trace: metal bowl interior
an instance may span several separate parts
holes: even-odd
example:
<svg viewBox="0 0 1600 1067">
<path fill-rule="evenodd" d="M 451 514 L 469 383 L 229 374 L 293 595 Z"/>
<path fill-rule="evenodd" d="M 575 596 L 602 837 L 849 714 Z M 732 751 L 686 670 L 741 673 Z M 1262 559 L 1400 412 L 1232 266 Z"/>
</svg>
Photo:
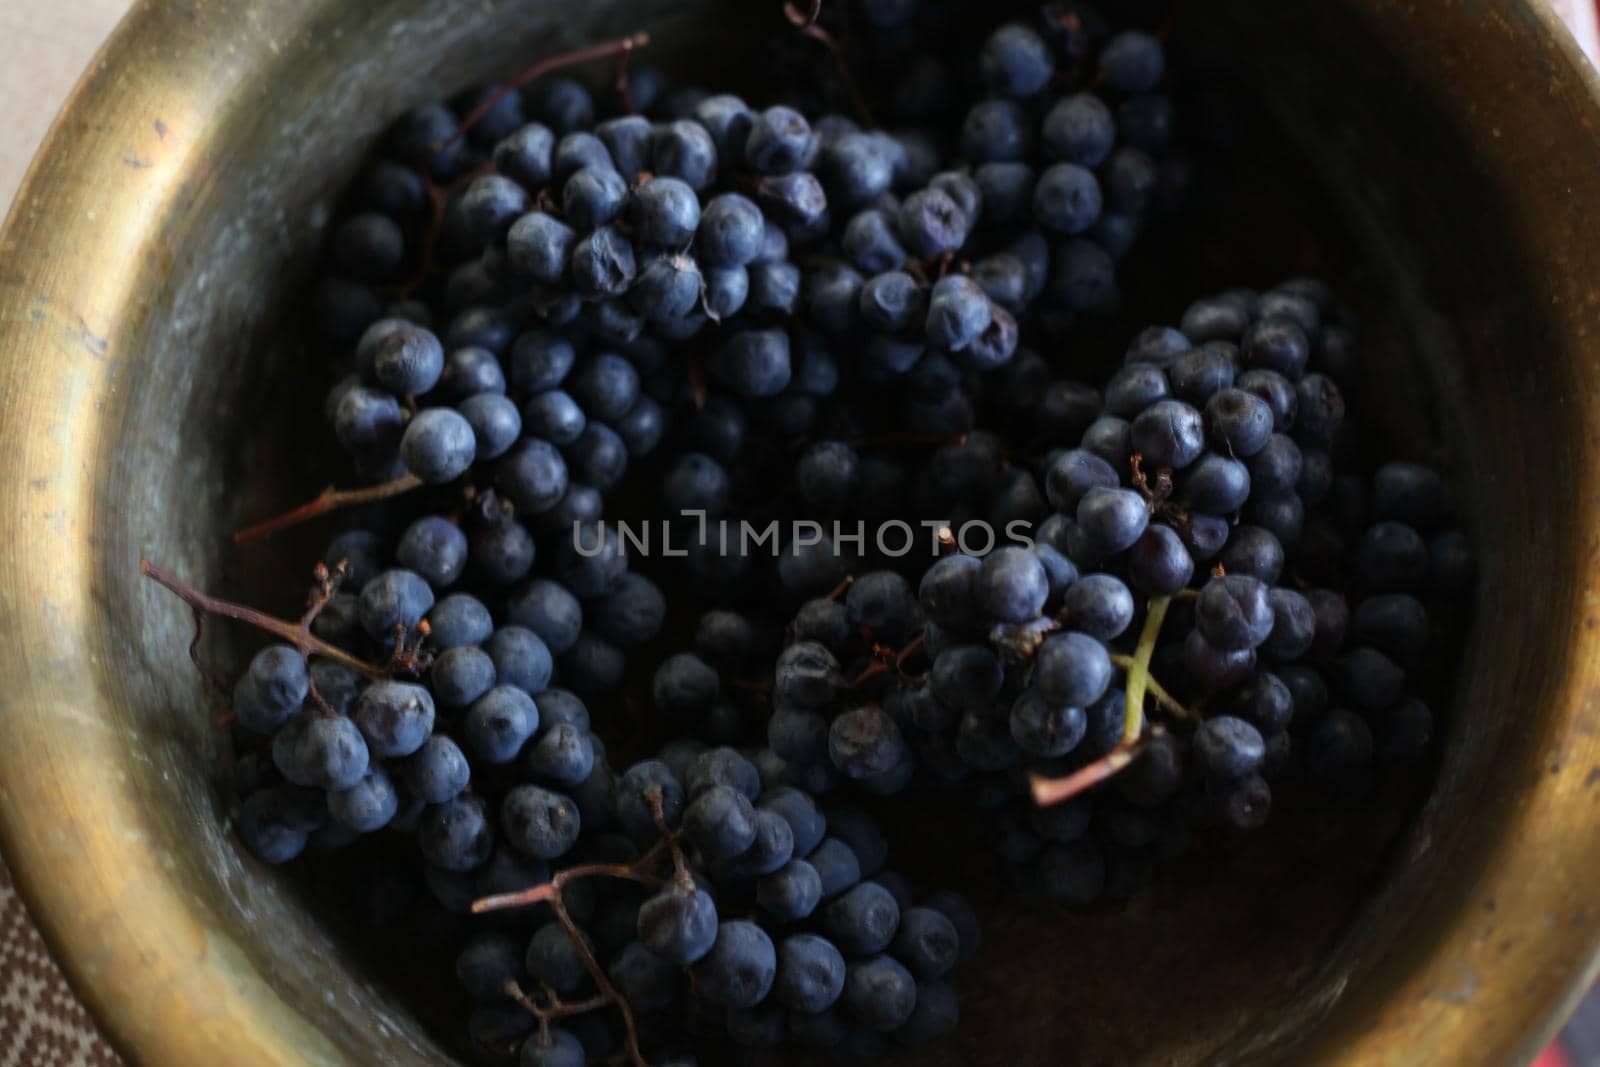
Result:
<svg viewBox="0 0 1600 1067">
<path fill-rule="evenodd" d="M 1172 317 L 1174 293 L 1269 281 L 1287 267 L 1329 269 L 1367 314 L 1370 392 L 1406 453 L 1449 460 L 1481 561 L 1481 609 L 1458 673 L 1445 753 L 1423 796 L 1380 797 L 1354 836 L 1305 816 L 1225 864 L 1189 862 L 1133 906 L 1086 917 L 1009 910 L 980 879 L 972 887 L 990 906 L 989 962 L 961 979 L 969 1008 L 961 1036 L 917 1063 L 1086 1063 L 1504 1064 L 1528 1060 L 1596 969 L 1600 916 L 1593 893 L 1600 808 L 1599 534 L 1600 396 L 1590 335 L 1600 315 L 1600 233 L 1588 213 L 1600 199 L 1600 110 L 1591 76 L 1565 34 L 1531 1 L 1417 5 L 1390 0 L 1295 0 L 1266 7 L 1237 0 L 1182 19 L 1179 36 L 1269 116 L 1272 134 L 1240 148 L 1233 204 L 1170 237 L 1178 268 L 1143 281 L 1147 308 Z M 298 597 L 280 565 L 294 551 L 234 552 L 225 532 L 312 489 L 300 373 L 317 373 L 295 342 L 300 286 L 337 191 L 382 125 L 406 106 L 577 43 L 651 29 L 663 60 L 709 79 L 707 56 L 761 95 L 729 42 L 782 29 L 768 5 L 483 0 L 469 11 L 443 0 L 315 0 L 295 5 L 142 3 L 123 25 L 60 118 L 0 238 L 0 591 L 10 633 L 0 652 L 0 840 L 35 916 L 80 991 L 128 1058 L 143 1065 L 449 1063 L 446 1005 L 415 1011 L 389 950 L 333 934 L 289 880 L 248 860 L 227 835 L 227 752 L 210 719 L 222 706 L 188 661 L 189 616 L 136 572 L 141 552 L 204 584 L 289 610 Z M 947 881 L 957 867 L 934 809 L 906 831 L 914 874 Z M 237 661 L 249 638 L 210 627 L 202 650 L 214 663 Z"/>
</svg>

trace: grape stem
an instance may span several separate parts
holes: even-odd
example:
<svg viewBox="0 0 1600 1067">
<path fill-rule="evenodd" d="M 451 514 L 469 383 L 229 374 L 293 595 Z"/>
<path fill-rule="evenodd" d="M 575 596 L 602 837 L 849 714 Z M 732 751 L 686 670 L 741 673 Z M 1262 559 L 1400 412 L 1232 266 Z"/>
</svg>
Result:
<svg viewBox="0 0 1600 1067">
<path fill-rule="evenodd" d="M 707 402 L 709 394 L 704 366 L 700 356 L 696 354 L 691 356 L 687 364 L 686 375 L 693 403 L 696 411 L 702 410 Z"/>
<path fill-rule="evenodd" d="M 553 876 L 551 881 L 510 893 L 495 895 L 475 900 L 470 908 L 473 914 L 533 906 L 539 904 L 553 904 L 558 901 L 566 884 L 580 878 L 607 877 L 630 881 L 657 888 L 663 883 L 661 878 L 648 871 L 668 850 L 667 842 L 663 840 L 629 864 L 584 864 L 567 868 Z"/>
<path fill-rule="evenodd" d="M 822 5 L 822 0 L 808 0 L 807 9 L 802 11 L 792 0 L 786 0 L 783 6 L 785 16 L 795 28 L 802 29 L 814 24 L 820 16 Z"/>
<path fill-rule="evenodd" d="M 868 128 L 876 126 L 865 100 L 851 72 L 842 48 L 818 21 L 822 8 L 822 0 L 808 0 L 806 9 L 802 10 L 791 0 L 785 0 L 783 7 L 785 17 L 800 34 L 818 42 L 828 51 L 833 62 L 838 79 L 845 89 L 859 120 Z"/>
<path fill-rule="evenodd" d="M 293 647 L 304 657 L 316 655 L 341 664 L 371 680 L 380 680 L 389 676 L 383 668 L 365 661 L 331 644 L 312 633 L 311 624 L 333 594 L 334 582 L 325 583 L 315 592 L 306 612 L 298 622 L 289 622 L 244 605 L 208 595 L 141 556 L 140 572 L 175 594 L 195 611 L 198 620 L 202 615 L 214 615 L 245 623 L 280 639 Z M 318 574 L 325 576 L 327 569 L 319 563 Z"/>
<path fill-rule="evenodd" d="M 637 114 L 637 109 L 630 94 L 630 86 L 628 70 L 628 61 L 632 50 L 625 50 L 618 53 L 616 63 L 616 72 L 614 78 L 614 86 L 624 113 L 631 116 Z"/>
<path fill-rule="evenodd" d="M 244 544 L 263 539 L 282 530 L 334 511 L 389 499 L 424 485 L 420 478 L 408 473 L 390 481 L 362 488 L 341 490 L 330 485 L 313 499 L 271 519 L 235 532 L 232 536 L 234 544 Z"/>
<path fill-rule="evenodd" d="M 442 229 L 445 203 L 449 195 L 479 177 L 496 171 L 492 158 L 475 169 L 457 177 L 446 186 L 439 186 L 426 166 L 419 166 L 414 169 L 424 189 L 428 204 L 428 218 L 423 230 L 416 266 L 407 279 L 388 291 L 394 296 L 403 299 L 409 297 L 427 281 L 437 269 L 436 252 Z M 414 411 L 414 400 L 407 405 Z"/>
<path fill-rule="evenodd" d="M 649 1067 L 640 1048 L 636 1024 L 631 1005 L 612 983 L 568 911 L 563 894 L 567 884 L 580 878 L 607 877 L 636 882 L 652 888 L 662 887 L 663 879 L 651 871 L 669 851 L 676 866 L 681 860 L 674 834 L 668 834 L 630 864 L 588 864 L 573 866 L 557 873 L 548 881 L 521 891 L 482 898 L 472 903 L 472 914 L 547 904 L 578 952 L 599 993 L 589 1000 L 565 1006 L 552 995 L 552 1007 L 540 1009 L 530 998 L 514 998 L 540 1020 L 541 1033 L 548 1034 L 547 1019 L 615 1005 L 622 1017 L 626 1038 L 628 1060 L 636 1067 Z M 659 794 L 649 798 L 652 813 L 660 827 L 665 828 Z"/>
<path fill-rule="evenodd" d="M 640 32 L 629 36 L 550 57 L 534 64 L 503 84 L 493 93 L 480 102 L 460 123 L 450 138 L 430 147 L 435 155 L 456 144 L 504 98 L 540 76 L 565 67 L 612 56 L 624 55 L 650 43 L 649 33 Z"/>
<path fill-rule="evenodd" d="M 1149 668 L 1171 597 L 1156 597 L 1149 602 L 1146 619 L 1133 657 L 1114 655 L 1111 661 L 1126 672 L 1127 680 L 1124 726 L 1121 740 L 1110 752 L 1069 775 L 1057 779 L 1030 773 L 1029 786 L 1035 803 L 1041 808 L 1062 802 L 1103 782 L 1129 766 L 1148 743 L 1165 731 L 1157 724 L 1147 729 L 1143 706 L 1147 691 L 1156 696 L 1157 700 L 1185 717 L 1199 717 L 1178 702 L 1151 676 Z"/>
<path fill-rule="evenodd" d="M 1132 661 L 1126 667 L 1127 680 L 1125 714 L 1121 747 L 1131 746 L 1140 737 L 1145 721 L 1143 704 L 1146 691 L 1152 681 L 1149 668 L 1171 597 L 1157 597 L 1150 600 L 1145 622 Z"/>
<path fill-rule="evenodd" d="M 1029 775 L 1030 791 L 1037 807 L 1046 807 L 1063 802 L 1110 778 L 1131 764 L 1151 741 L 1165 732 L 1158 724 L 1144 736 L 1131 744 L 1121 743 L 1110 752 L 1073 773 L 1059 778 L 1051 778 L 1035 773 Z"/>
<path fill-rule="evenodd" d="M 873 661 L 855 677 L 844 685 L 847 690 L 857 689 L 873 678 L 888 671 L 892 668 L 898 673 L 909 658 L 923 647 L 924 635 L 920 633 L 899 650 L 873 643 L 871 650 Z"/>
<path fill-rule="evenodd" d="M 670 829 L 665 820 L 662 792 L 659 787 L 653 787 L 646 794 L 646 799 L 651 811 L 652 818 L 670 853 L 674 869 L 674 883 L 686 892 L 695 889 L 695 882 L 680 841 L 678 834 Z"/>
<path fill-rule="evenodd" d="M 549 1040 L 549 1024 L 550 1020 L 601 1010 L 611 1002 L 603 993 L 583 1001 L 565 1002 L 547 986 L 542 987 L 548 1006 L 542 1006 L 524 991 L 513 978 L 505 984 L 503 993 L 539 1020 L 540 1040 L 547 1044 Z"/>
<path fill-rule="evenodd" d="M 1156 698 L 1158 704 L 1179 717 L 1193 721 L 1199 722 L 1203 717 L 1196 709 L 1188 707 L 1171 695 L 1152 674 L 1147 671 L 1145 683 L 1150 695 Z M 1110 658 L 1114 665 L 1126 671 L 1131 667 L 1135 660 L 1133 656 L 1118 654 L 1112 654 Z"/>
<path fill-rule="evenodd" d="M 916 636 L 895 654 L 894 659 L 895 666 L 898 671 L 908 659 L 923 648 L 925 635 L 925 631 L 919 631 Z"/>
</svg>

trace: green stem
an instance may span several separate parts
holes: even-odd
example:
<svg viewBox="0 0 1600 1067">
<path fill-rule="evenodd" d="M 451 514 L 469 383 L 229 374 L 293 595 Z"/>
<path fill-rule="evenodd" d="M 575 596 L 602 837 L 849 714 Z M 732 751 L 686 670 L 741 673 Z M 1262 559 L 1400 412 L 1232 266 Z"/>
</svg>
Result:
<svg viewBox="0 0 1600 1067">
<path fill-rule="evenodd" d="M 1167 691 L 1150 671 L 1145 671 L 1145 684 L 1150 694 L 1155 697 L 1159 704 L 1178 717 L 1197 722 L 1204 718 L 1198 711 L 1185 705 Z M 1137 660 L 1134 656 L 1122 654 L 1112 654 L 1110 658 L 1114 666 L 1125 671 L 1130 671 Z"/>
<path fill-rule="evenodd" d="M 1149 672 L 1149 667 L 1171 597 L 1157 597 L 1150 601 L 1144 626 L 1132 660 L 1126 667 L 1127 681 L 1124 725 L 1121 744 L 1125 746 L 1133 744 L 1143 732 L 1144 720 L 1143 703 L 1146 692 L 1153 682 Z"/>
</svg>

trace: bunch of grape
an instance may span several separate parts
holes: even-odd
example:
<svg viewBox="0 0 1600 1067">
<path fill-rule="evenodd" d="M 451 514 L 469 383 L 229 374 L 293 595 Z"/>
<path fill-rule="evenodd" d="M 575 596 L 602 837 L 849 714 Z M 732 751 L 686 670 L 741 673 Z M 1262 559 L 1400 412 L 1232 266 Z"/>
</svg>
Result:
<svg viewBox="0 0 1600 1067">
<path fill-rule="evenodd" d="M 872 818 L 845 808 L 824 813 L 772 754 L 680 740 L 615 776 L 581 697 L 551 684 L 550 621 L 549 594 L 524 586 L 506 598 L 508 621 L 497 627 L 481 601 L 461 591 L 438 600 L 417 573 L 393 567 L 368 577 L 352 609 L 365 641 L 332 621 L 332 582 L 320 589 L 318 627 L 363 650 L 380 649 L 380 636 L 421 632 L 434 655 L 405 663 L 420 679 L 368 678 L 339 659 L 306 659 L 290 644 L 272 644 L 256 655 L 234 692 L 238 728 L 260 737 L 269 761 L 256 763 L 234 826 L 248 848 L 267 862 L 288 862 L 306 848 L 339 848 L 385 828 L 412 837 L 435 898 L 448 909 L 466 912 L 474 901 L 554 887 L 577 934 L 537 913 L 530 929 L 495 927 L 475 933 L 460 954 L 457 975 L 481 1006 L 468 1022 L 475 1046 L 491 1060 L 522 1049 L 523 1062 L 557 1064 L 603 1058 L 643 1039 L 655 1049 L 687 1041 L 672 1014 L 693 976 L 694 1008 L 703 1026 L 740 1044 L 846 1044 L 863 1057 L 941 1036 L 958 1020 L 954 994 L 942 979 L 976 947 L 976 921 L 958 895 L 936 893 L 916 907 L 908 882 L 887 867 L 888 843 Z M 660 626 L 659 593 L 641 576 L 623 572 L 588 610 L 600 631 L 629 642 L 648 641 Z M 631 1028 L 573 1020 L 573 1028 L 538 1026 L 540 1011 L 565 1020 L 566 1005 L 598 995 L 586 959 L 609 979 L 609 995 L 629 1005 Z M 364 575 L 375 538 L 364 531 L 342 535 L 331 548 Z M 599 889 L 560 876 L 603 864 Z M 728 650 L 727 636 L 704 645 Z M 574 614 L 586 604 L 569 593 Z M 675 862 L 664 868 L 663 842 Z"/>
<path fill-rule="evenodd" d="M 944 978 L 977 948 L 977 925 L 971 910 L 955 894 L 933 894 L 917 905 L 904 878 L 885 867 L 887 844 L 875 821 L 849 809 L 822 813 L 808 794 L 791 787 L 764 788 L 757 765 L 722 747 L 695 755 L 681 777 L 666 759 L 645 760 L 629 768 L 616 783 L 619 833 L 608 842 L 607 856 L 637 864 L 640 851 L 667 829 L 681 831 L 682 846 L 656 877 L 612 882 L 564 905 L 579 941 L 561 918 L 543 917 L 529 933 L 499 929 L 479 933 L 460 953 L 456 974 L 480 1003 L 475 1029 L 498 1035 L 482 1051 L 503 1056 L 521 1047 L 522 1063 L 580 1063 L 617 1054 L 628 1037 L 586 1022 L 536 1030 L 537 1015 L 516 1010 L 520 987 L 543 988 L 555 1004 L 594 997 L 600 977 L 590 967 L 606 958 L 605 981 L 628 1004 L 640 1033 L 669 1046 L 684 999 L 699 1043 L 721 1035 L 742 1046 L 771 1047 L 792 1040 L 800 1044 L 841 1049 L 858 1058 L 876 1058 L 895 1045 L 918 1044 L 950 1032 L 959 1017 L 954 995 Z"/>
<path fill-rule="evenodd" d="M 328 544 L 305 617 L 260 623 L 280 640 L 257 654 L 233 691 L 240 840 L 264 862 L 364 847 L 427 884 L 429 903 L 462 917 L 456 976 L 475 1004 L 461 1029 L 484 1062 L 553 1067 L 615 1061 L 684 1067 L 718 1046 L 811 1045 L 855 1063 L 947 1034 L 959 1017 L 949 973 L 978 947 L 977 920 L 956 893 L 921 894 L 888 865 L 885 832 L 856 806 L 919 787 L 959 791 L 1017 887 L 1073 906 L 1122 897 L 1199 832 L 1261 826 L 1280 787 L 1360 790 L 1382 765 L 1422 757 L 1435 727 L 1419 678 L 1453 645 L 1443 610 L 1470 593 L 1473 563 L 1439 475 L 1413 462 L 1374 463 L 1343 424 L 1356 368 L 1356 336 L 1323 284 L 1303 279 L 1196 301 L 1174 326 L 1143 330 L 1099 387 L 1052 354 L 1119 304 L 1119 264 L 1187 182 L 1158 26 L 1112 23 L 1087 3 L 1053 2 L 1028 20 L 954 33 L 983 16 L 940 0 L 859 0 L 815 9 L 772 53 L 786 95 L 772 107 L 669 84 L 653 67 L 632 64 L 618 100 L 562 76 L 415 109 L 397 122 L 344 201 L 310 305 L 316 342 L 329 361 L 330 480 L 376 483 L 346 495 L 368 506 Z M 821 47 L 855 75 L 852 86 L 813 77 Z M 625 536 L 641 516 L 664 520 L 653 546 Z M 838 99 L 892 120 L 888 129 L 835 111 Z M 327 509 L 317 504 L 249 531 L 253 537 Z"/>
<path fill-rule="evenodd" d="M 526 773 L 546 784 L 603 791 L 593 772 L 605 754 L 578 693 L 551 685 L 558 659 L 571 687 L 602 693 L 623 670 L 621 647 L 650 641 L 663 623 L 665 598 L 649 579 L 627 569 L 627 558 L 615 551 L 585 557 L 573 550 L 557 569 L 560 579 L 536 578 L 510 586 L 531 566 L 532 542 L 527 542 L 527 564 L 514 571 L 504 568 L 505 542 L 500 536 L 470 535 L 441 515 L 425 514 L 406 526 L 390 557 L 376 533 L 353 529 L 334 539 L 326 553 L 360 594 L 339 592 L 331 581 L 318 594 L 310 631 L 345 654 L 308 663 L 297 647 L 278 643 L 259 652 L 232 694 L 235 721 L 244 732 L 264 738 L 284 785 L 250 796 L 241 812 L 241 831 L 257 853 L 280 863 L 301 851 L 313 829 L 297 811 L 326 809 L 332 821 L 320 831 L 324 839 L 372 832 L 394 823 L 419 829 L 428 860 L 447 867 L 464 863 L 488 846 L 463 830 L 466 821 L 486 819 L 477 800 L 461 798 L 474 769 L 509 764 L 525 753 Z M 496 604 L 494 614 L 478 595 L 453 588 L 471 577 L 479 594 Z M 440 714 L 455 720 L 455 737 L 434 729 Z M 584 630 L 585 611 L 597 633 Z"/>
<path fill-rule="evenodd" d="M 1451 524 L 1443 480 L 1425 465 L 1386 462 L 1367 480 L 1343 470 L 1332 454 L 1346 408 L 1333 374 L 1348 374 L 1351 340 L 1323 286 L 1299 279 L 1263 294 L 1238 291 L 1194 303 L 1178 328 L 1142 331 L 1102 392 L 1065 380 L 1037 393 L 1033 425 L 1079 446 L 1049 450 L 1035 474 L 1008 466 L 1002 440 L 976 433 L 933 454 L 928 468 L 965 471 L 968 501 L 1047 500 L 1029 544 L 1005 545 L 980 556 L 953 551 L 926 569 L 916 587 L 900 572 L 879 569 L 858 577 L 841 600 L 812 600 L 792 618 L 793 642 L 777 661 L 768 744 L 795 765 L 821 766 L 875 793 L 904 790 L 919 768 L 937 783 L 996 778 L 975 796 L 1000 812 L 992 840 L 1019 880 L 1056 898 L 1086 904 L 1147 868 L 1157 851 L 1182 848 L 1192 828 L 1220 824 L 1254 830 L 1270 813 L 1273 781 L 1303 777 L 1337 788 L 1365 778 L 1379 759 L 1404 762 L 1423 756 L 1433 733 L 1433 713 L 1407 676 L 1441 647 L 1438 618 L 1452 619 L 1472 580 L 1465 535 Z M 1120 772 L 1109 792 L 1040 811 L 1021 799 L 1032 779 L 1095 782 L 1101 771 Z M 1131 694 L 1146 695 L 1169 724 L 1157 730 Z"/>
<path fill-rule="evenodd" d="M 1158 39 L 1137 29 L 1112 34 L 1097 16 L 1067 42 L 1058 16 L 1002 26 L 988 37 L 950 159 L 933 148 L 947 138 L 934 126 L 884 132 L 832 112 L 809 117 L 784 104 L 756 110 L 732 94 L 668 93 L 653 70 L 629 81 L 630 112 L 599 120 L 599 104 L 578 82 L 556 78 L 520 95 L 470 95 L 460 103 L 476 117 L 463 137 L 460 114 L 440 104 L 406 114 L 354 189 L 331 241 L 333 274 L 319 283 L 312 304 L 331 355 L 349 370 L 328 395 L 325 410 L 356 473 L 375 482 L 407 476 L 436 485 L 466 476 L 510 502 L 517 518 L 594 519 L 599 498 L 659 443 L 693 366 L 694 389 L 715 391 L 701 410 L 770 414 L 790 437 L 808 430 L 841 377 L 879 384 L 914 381 L 913 424 L 933 434 L 970 429 L 968 401 L 955 380 L 963 370 L 987 372 L 1012 360 L 1024 321 L 1106 311 L 1116 303 L 1115 261 L 1128 250 L 1158 188 L 1158 160 L 1173 142 L 1172 102 L 1160 92 L 1166 60 Z"/>
</svg>

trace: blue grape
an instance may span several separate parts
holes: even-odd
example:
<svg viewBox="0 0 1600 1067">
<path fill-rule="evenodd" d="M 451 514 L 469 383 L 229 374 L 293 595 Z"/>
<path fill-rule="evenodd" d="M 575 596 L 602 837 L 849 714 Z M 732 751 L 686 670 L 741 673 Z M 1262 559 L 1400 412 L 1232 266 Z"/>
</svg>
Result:
<svg viewBox="0 0 1600 1067">
<path fill-rule="evenodd" d="M 463 721 L 463 735 L 474 756 L 491 764 L 505 764 L 514 760 L 539 727 L 539 711 L 532 698 L 521 689 L 506 684 L 490 690 L 473 703 Z"/>
<path fill-rule="evenodd" d="M 352 719 L 374 754 L 383 757 L 400 757 L 410 755 L 418 750 L 432 731 L 435 715 L 433 698 L 427 689 L 419 685 L 389 680 L 382 680 L 369 685 L 357 699 Z"/>
<path fill-rule="evenodd" d="M 1223 651 L 1239 651 L 1258 647 L 1271 634 L 1275 619 L 1265 582 L 1246 574 L 1230 574 L 1208 580 L 1195 603 L 1195 617 L 1197 629 L 1212 646 Z"/>
<path fill-rule="evenodd" d="M 730 859 L 741 854 L 755 843 L 757 832 L 756 813 L 748 798 L 742 793 L 726 785 L 716 785 L 706 790 L 689 805 L 684 814 L 684 830 L 689 840 L 711 859 Z"/>
<path fill-rule="evenodd" d="M 796 1012 L 814 1014 L 828 1010 L 841 996 L 845 984 L 846 962 L 838 947 L 825 938 L 812 934 L 800 933 L 787 936 L 777 948 L 777 963 L 772 995 L 779 1003 Z"/>
<path fill-rule="evenodd" d="M 860 883 L 831 901 L 824 907 L 821 917 L 822 929 L 833 942 L 852 955 L 871 955 L 887 948 L 899 927 L 900 911 L 897 903 L 886 889 L 874 882 Z"/>
<path fill-rule="evenodd" d="M 537 695 L 548 687 L 553 671 L 553 660 L 549 649 L 535 632 L 519 626 L 507 625 L 497 629 L 485 645 L 485 650 L 492 659 L 500 684 L 515 686 L 532 695 Z"/>
<path fill-rule="evenodd" d="M 423 856 L 429 864 L 447 871 L 469 871 L 481 866 L 488 860 L 494 844 L 493 832 L 485 817 L 481 801 L 472 797 L 459 797 L 444 804 L 425 808 L 417 829 L 417 840 Z"/>
<path fill-rule="evenodd" d="M 578 808 L 569 797 L 534 785 L 520 785 L 508 791 L 501 805 L 501 826 L 508 843 L 524 855 L 538 859 L 551 860 L 565 855 L 577 841 L 581 823 Z"/>
<path fill-rule="evenodd" d="M 399 807 L 398 794 L 389 776 L 383 769 L 374 767 L 359 781 L 348 789 L 330 791 L 328 798 L 329 814 L 341 825 L 358 833 L 369 833 L 385 827 L 394 817 Z"/>
<path fill-rule="evenodd" d="M 846 1012 L 863 1026 L 878 1032 L 893 1031 L 908 1021 L 915 1007 L 917 988 L 915 980 L 906 968 L 889 956 L 879 956 L 851 963 L 847 968 L 842 1000 Z"/>
<path fill-rule="evenodd" d="M 776 952 L 769 935 L 755 924 L 745 920 L 720 923 L 712 950 L 691 969 L 697 992 L 710 1003 L 729 1008 L 749 1008 L 763 1000 L 771 990 L 776 976 L 777 964 Z"/>
<path fill-rule="evenodd" d="M 757 901 L 767 916 L 778 922 L 794 922 L 809 917 L 821 901 L 823 894 L 823 884 L 818 871 L 806 860 L 792 859 L 780 868 L 758 879 L 755 890 Z"/>
<path fill-rule="evenodd" d="M 488 654 L 473 646 L 461 646 L 445 650 L 435 660 L 430 671 L 430 683 L 434 694 L 445 707 L 457 708 L 471 704 L 493 687 L 496 680 L 495 664 Z"/>
<path fill-rule="evenodd" d="M 442 804 L 454 799 L 464 791 L 470 779 L 471 767 L 459 746 L 450 737 L 434 734 L 401 765 L 401 773 L 413 796 L 424 804 Z"/>
<path fill-rule="evenodd" d="M 531 748 L 527 749 L 524 759 L 525 770 L 536 780 L 560 788 L 573 788 L 585 781 L 595 767 L 596 753 L 587 731 L 570 724 L 562 723 L 550 726 L 541 733 Z"/>
<path fill-rule="evenodd" d="M 716 939 L 718 927 L 717 910 L 712 898 L 703 890 L 669 886 L 646 901 L 639 909 L 637 927 L 639 940 L 652 952 L 664 959 L 682 966 L 692 965 L 710 952 Z"/>
<path fill-rule="evenodd" d="M 434 595 L 426 580 L 414 572 L 402 569 L 392 569 L 379 574 L 364 585 L 360 595 L 360 614 L 363 627 L 371 637 L 382 642 L 390 640 L 396 627 L 402 627 L 409 633 L 434 605 Z"/>
</svg>

